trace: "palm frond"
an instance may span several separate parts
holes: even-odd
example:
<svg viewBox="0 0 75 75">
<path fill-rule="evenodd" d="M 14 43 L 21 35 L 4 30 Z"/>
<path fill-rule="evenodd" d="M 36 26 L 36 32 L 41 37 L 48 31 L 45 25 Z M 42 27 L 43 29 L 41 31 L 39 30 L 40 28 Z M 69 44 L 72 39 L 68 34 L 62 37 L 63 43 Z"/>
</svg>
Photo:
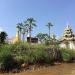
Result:
<svg viewBox="0 0 75 75">
<path fill-rule="evenodd" d="M 47 23 L 49 24 L 45 25 L 49 28 L 54 25 L 50 22 Z"/>
<path fill-rule="evenodd" d="M 36 27 L 37 25 L 34 23 L 31 24 Z"/>
</svg>

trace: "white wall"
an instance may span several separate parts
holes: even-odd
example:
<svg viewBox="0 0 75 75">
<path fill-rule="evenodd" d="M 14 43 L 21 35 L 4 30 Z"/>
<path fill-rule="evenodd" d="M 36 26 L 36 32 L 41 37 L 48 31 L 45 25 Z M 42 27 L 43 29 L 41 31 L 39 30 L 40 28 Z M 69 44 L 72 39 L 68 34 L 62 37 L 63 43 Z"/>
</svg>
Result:
<svg viewBox="0 0 75 75">
<path fill-rule="evenodd" d="M 75 49 L 75 42 L 74 41 L 70 41 L 69 44 L 70 49 Z"/>
<path fill-rule="evenodd" d="M 62 48 L 66 48 L 66 45 L 63 43 L 61 43 L 60 46 Z"/>
<path fill-rule="evenodd" d="M 68 46 L 69 48 L 75 50 L 75 41 L 69 41 L 68 44 L 69 42 Z M 62 48 L 67 48 L 66 44 L 65 43 L 61 43 L 60 46 Z"/>
</svg>

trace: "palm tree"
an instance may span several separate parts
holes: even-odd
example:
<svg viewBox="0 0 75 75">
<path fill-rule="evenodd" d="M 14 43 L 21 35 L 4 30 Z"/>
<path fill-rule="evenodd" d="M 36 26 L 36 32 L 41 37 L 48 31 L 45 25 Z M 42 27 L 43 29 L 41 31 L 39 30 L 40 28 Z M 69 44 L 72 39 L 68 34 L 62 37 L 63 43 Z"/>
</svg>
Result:
<svg viewBox="0 0 75 75">
<path fill-rule="evenodd" d="M 48 27 L 49 31 L 49 41 L 50 39 L 50 30 L 53 25 L 50 21 L 46 26 Z"/>
<path fill-rule="evenodd" d="M 28 29 L 24 24 L 22 30 L 23 37 L 23 41 L 24 43 L 25 35 L 26 34 L 28 34 Z"/>
<path fill-rule="evenodd" d="M 23 26 L 23 24 L 21 23 L 17 23 L 17 27 L 19 31 L 20 38 L 21 40 L 21 33 Z"/>
<path fill-rule="evenodd" d="M 29 40 L 31 44 L 31 32 L 34 26 L 35 27 L 36 26 L 35 22 L 37 22 L 33 19 L 35 18 L 28 18 L 25 22 L 25 26 L 29 27 L 28 28 L 29 33 L 29 37 L 30 39 Z"/>
</svg>

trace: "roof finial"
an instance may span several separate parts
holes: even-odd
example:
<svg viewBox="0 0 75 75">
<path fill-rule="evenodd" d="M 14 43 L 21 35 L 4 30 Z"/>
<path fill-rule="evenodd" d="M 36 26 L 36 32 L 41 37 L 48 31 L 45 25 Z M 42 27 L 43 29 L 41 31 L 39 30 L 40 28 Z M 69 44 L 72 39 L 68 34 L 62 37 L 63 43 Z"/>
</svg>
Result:
<svg viewBox="0 0 75 75">
<path fill-rule="evenodd" d="M 68 21 L 67 23 L 67 27 L 65 28 L 70 29 L 72 28 L 70 27 L 71 25 Z"/>
</svg>

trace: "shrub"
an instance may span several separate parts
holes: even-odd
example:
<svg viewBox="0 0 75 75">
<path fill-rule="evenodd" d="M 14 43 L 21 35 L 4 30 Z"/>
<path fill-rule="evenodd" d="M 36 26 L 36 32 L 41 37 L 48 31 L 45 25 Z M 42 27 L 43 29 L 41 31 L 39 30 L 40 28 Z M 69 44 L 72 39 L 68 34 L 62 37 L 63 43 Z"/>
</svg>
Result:
<svg viewBox="0 0 75 75">
<path fill-rule="evenodd" d="M 67 49 L 62 49 L 61 52 L 62 58 L 64 62 L 72 62 L 74 57 L 75 57 L 75 52 L 73 50 Z"/>
<path fill-rule="evenodd" d="M 30 55 L 30 57 L 33 63 L 46 63 L 47 61 L 47 56 L 48 58 L 47 51 L 44 49 L 38 48 L 34 50 L 33 50 Z"/>
<path fill-rule="evenodd" d="M 15 49 L 15 53 L 13 53 L 17 56 L 15 56 L 17 61 L 18 60 L 21 60 L 25 62 L 26 63 L 30 64 L 43 63 L 53 63 L 51 62 L 55 59 L 53 58 L 49 58 L 52 57 L 53 52 L 52 54 L 52 52 L 56 50 L 53 49 L 50 55 L 48 51 L 49 46 L 47 46 L 43 44 L 34 44 L 36 45 L 32 44 L 30 44 L 26 43 L 28 44 L 24 43 L 26 44 L 22 43 L 20 44 L 18 44 Z M 52 59 L 53 59 L 53 60 L 52 61 Z"/>
<path fill-rule="evenodd" d="M 9 54 L 7 54 L 7 55 L 2 57 L 3 61 L 2 59 L 1 68 L 1 69 L 7 71 L 12 70 L 14 65 L 14 61 L 13 57 Z"/>
<path fill-rule="evenodd" d="M 0 67 L 4 70 L 9 71 L 15 68 L 20 69 L 20 67 L 23 63 L 30 64 L 41 64 L 45 63 L 50 64 L 54 64 L 54 62 L 58 61 L 62 61 L 69 62 L 73 60 L 74 57 L 75 59 L 75 52 L 71 50 L 67 49 L 62 49 L 58 47 L 60 46 L 55 45 L 57 46 L 53 45 L 48 46 L 50 45 L 40 44 L 33 44 L 23 43 L 19 43 L 21 44 L 8 45 L 4 45 L 0 46 Z"/>
<path fill-rule="evenodd" d="M 42 45 L 36 45 L 32 44 L 34 45 L 30 44 L 32 45 L 26 44 L 22 44 L 24 43 L 17 45 L 15 49 L 17 50 L 15 50 L 16 52 L 15 51 L 16 57 L 17 60 L 22 60 L 26 63 L 33 64 L 37 63 L 43 60 L 45 56 L 46 55 L 48 54 L 45 53 L 45 49 L 44 51 L 45 47 Z M 45 60 L 46 60 L 46 59 L 45 58 Z"/>
<path fill-rule="evenodd" d="M 7 72 L 15 68 L 19 68 L 19 66 L 17 62 L 14 58 L 12 54 L 12 50 L 11 52 L 12 46 L 8 45 L 3 45 L 0 49 L 0 66 L 1 70 L 7 71 Z"/>
</svg>

